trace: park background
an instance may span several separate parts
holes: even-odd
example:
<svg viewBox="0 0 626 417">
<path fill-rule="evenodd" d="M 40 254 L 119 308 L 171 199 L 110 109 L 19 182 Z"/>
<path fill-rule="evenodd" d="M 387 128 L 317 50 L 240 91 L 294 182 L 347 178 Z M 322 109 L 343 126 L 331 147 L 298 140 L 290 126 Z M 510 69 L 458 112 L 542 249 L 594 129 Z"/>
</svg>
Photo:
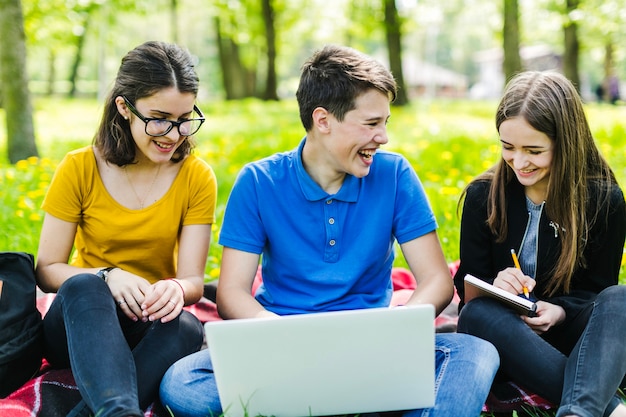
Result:
<svg viewBox="0 0 626 417">
<path fill-rule="evenodd" d="M 218 278 L 221 249 L 216 243 L 225 203 L 237 172 L 244 163 L 296 146 L 303 135 L 294 96 L 301 64 L 315 50 L 329 43 L 348 45 L 374 56 L 390 67 L 402 87 L 388 126 L 390 141 L 384 148 L 403 153 L 415 168 L 425 187 L 439 223 L 439 235 L 448 262 L 458 259 L 458 200 L 467 182 L 498 160 L 500 148 L 493 120 L 499 96 L 506 80 L 521 69 L 557 70 L 574 81 L 584 99 L 592 130 L 603 154 L 612 165 L 621 184 L 626 184 L 626 108 L 595 93 L 612 78 L 626 80 L 625 49 L 626 0 L 337 0 L 222 0 L 193 2 L 185 0 L 0 0 L 0 221 L 2 225 L 0 249 L 36 253 L 43 212 L 40 205 L 55 168 L 67 151 L 90 144 L 102 112 L 102 101 L 113 80 L 122 55 L 141 42 L 154 39 L 180 43 L 195 56 L 202 87 L 197 100 L 208 119 L 196 136 L 197 154 L 214 167 L 219 183 L 218 210 L 206 272 L 206 280 Z M 620 281 L 626 283 L 624 261 Z M 395 265 L 404 266 L 401 255 Z"/>
</svg>

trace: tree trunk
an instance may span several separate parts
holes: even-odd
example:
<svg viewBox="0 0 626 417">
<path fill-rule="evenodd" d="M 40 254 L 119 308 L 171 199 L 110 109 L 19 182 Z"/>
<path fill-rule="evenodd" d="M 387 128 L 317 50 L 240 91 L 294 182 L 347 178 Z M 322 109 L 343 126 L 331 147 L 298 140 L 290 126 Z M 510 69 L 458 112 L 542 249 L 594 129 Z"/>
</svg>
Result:
<svg viewBox="0 0 626 417">
<path fill-rule="evenodd" d="M 518 0 L 504 0 L 504 14 L 503 37 L 503 49 L 504 53 L 503 70 L 506 82 L 515 74 L 522 70 L 522 65 L 519 51 L 520 47 L 519 9 L 518 4 Z"/>
<path fill-rule="evenodd" d="M 401 23 L 394 0 L 383 0 L 385 11 L 385 21 L 386 37 L 389 57 L 390 69 L 395 79 L 398 86 L 398 93 L 394 105 L 401 106 L 407 105 L 409 101 L 403 75 L 402 62 L 402 42 Z"/>
<path fill-rule="evenodd" d="M 48 65 L 48 74 L 47 89 L 46 94 L 51 97 L 55 92 L 55 87 L 54 87 L 56 75 L 56 55 L 55 50 L 51 48 L 49 52 Z"/>
<path fill-rule="evenodd" d="M 244 69 L 239 56 L 239 47 L 233 39 L 227 36 L 223 36 L 221 28 L 221 21 L 219 16 L 215 16 L 215 22 L 216 38 L 218 49 L 219 60 L 226 100 L 231 100 L 243 98 L 251 96 L 249 93 L 249 75 Z"/>
<path fill-rule="evenodd" d="M 178 31 L 179 33 L 178 26 L 178 0 L 171 0 L 170 5 L 170 11 L 171 29 L 172 43 L 178 43 Z"/>
<path fill-rule="evenodd" d="M 0 0 L 0 83 L 3 87 L 3 101 L 6 112 L 7 143 L 8 157 L 11 163 L 33 156 L 38 156 L 34 135 L 34 129 L 26 66 L 26 51 L 21 0 Z"/>
<path fill-rule="evenodd" d="M 76 96 L 77 91 L 76 82 L 77 84 L 78 74 L 79 69 L 82 59 L 82 53 L 84 45 L 88 27 L 90 22 L 90 13 L 88 13 L 84 22 L 84 29 L 82 33 L 77 38 L 76 48 L 76 52 L 74 57 L 74 61 L 72 66 L 70 75 L 69 80 L 71 87 L 68 96 L 72 98 Z"/>
<path fill-rule="evenodd" d="M 224 89 L 225 94 L 225 98 L 228 100 L 232 99 L 232 93 L 231 89 L 232 79 L 232 74 L 228 70 L 225 46 L 224 45 L 224 40 L 221 33 L 221 19 L 217 14 L 214 18 L 214 24 L 217 48 L 218 48 L 218 53 L 220 69 L 220 72 L 222 76 L 222 85 Z"/>
<path fill-rule="evenodd" d="M 577 23 L 569 18 L 571 13 L 576 10 L 579 4 L 579 0 L 566 0 L 566 13 L 567 13 L 563 30 L 564 36 L 564 51 L 563 64 L 564 74 L 574 85 L 580 93 L 579 62 L 579 51 L 580 47 L 577 32 Z"/>
<path fill-rule="evenodd" d="M 607 79 L 611 76 L 614 69 L 615 61 L 615 48 L 612 40 L 607 40 L 605 44 L 605 48 L 604 65 L 603 64 L 604 70 L 604 78 Z"/>
<path fill-rule="evenodd" d="M 262 7 L 267 45 L 267 69 L 265 90 L 262 97 L 265 100 L 278 100 L 277 87 L 277 78 L 275 62 L 277 53 L 276 48 L 275 19 L 275 14 L 271 0 L 262 0 Z"/>
</svg>

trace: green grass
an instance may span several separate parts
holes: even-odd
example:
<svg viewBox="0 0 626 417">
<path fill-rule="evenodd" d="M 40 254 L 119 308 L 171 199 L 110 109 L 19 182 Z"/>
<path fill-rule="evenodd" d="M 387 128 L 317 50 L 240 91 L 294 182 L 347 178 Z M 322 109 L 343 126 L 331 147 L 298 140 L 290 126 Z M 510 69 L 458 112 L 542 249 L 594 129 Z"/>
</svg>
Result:
<svg viewBox="0 0 626 417">
<path fill-rule="evenodd" d="M 392 107 L 392 116 L 388 127 L 390 141 L 384 148 L 402 153 L 411 161 L 424 185 L 439 224 L 439 235 L 447 261 L 458 259 L 458 227 L 457 202 L 462 189 L 470 179 L 494 163 L 499 156 L 499 146 L 493 120 L 497 102 L 452 101 L 436 100 L 432 101 L 418 101 L 406 108 Z M 0 109 L 0 183 L 2 187 L 0 217 L 4 231 L 0 239 L 0 250 L 24 251 L 36 254 L 43 213 L 39 207 L 57 164 L 67 151 L 90 144 L 101 115 L 102 105 L 94 100 L 39 98 L 34 100 L 36 137 L 40 158 L 33 158 L 11 165 L 7 162 L 4 115 Z M 206 270 L 207 281 L 219 275 L 221 248 L 216 243 L 226 201 L 237 172 L 246 162 L 258 159 L 276 152 L 294 148 L 304 135 L 295 101 L 268 102 L 248 101 L 200 103 L 208 120 L 197 135 L 197 154 L 211 164 L 218 178 L 218 192 L 217 221 L 213 228 L 212 244 Z M 623 109 L 615 106 L 590 104 L 587 109 L 591 125 L 601 150 L 614 168 L 621 184 L 626 184 L 626 122 L 623 117 Z M 623 265 L 620 280 L 626 283 L 626 273 Z M 406 266 L 403 259 L 399 256 L 395 265 Z"/>
<path fill-rule="evenodd" d="M 392 117 L 388 126 L 390 141 L 386 148 L 403 153 L 413 164 L 425 187 L 440 226 L 439 234 L 446 257 L 450 261 L 458 259 L 458 237 L 459 219 L 456 212 L 458 197 L 469 180 L 495 162 L 499 156 L 499 148 L 493 118 L 497 102 L 435 101 L 416 101 L 408 108 L 392 108 Z M 39 98 L 34 101 L 36 136 L 40 157 L 9 165 L 6 155 L 6 134 L 4 113 L 0 108 L 0 221 L 4 230 L 0 237 L 0 250 L 36 253 L 43 214 L 40 206 L 57 164 L 67 151 L 90 144 L 103 108 L 94 100 L 74 100 Z M 217 221 L 213 229 L 212 244 L 206 270 L 206 280 L 215 279 L 219 274 L 221 249 L 216 243 L 226 201 L 237 172 L 247 162 L 297 146 L 303 134 L 294 100 L 267 103 L 255 100 L 248 101 L 200 103 L 208 120 L 197 135 L 197 154 L 211 164 L 217 175 L 219 187 Z M 603 153 L 612 165 L 621 184 L 626 184 L 626 121 L 623 108 L 606 105 L 589 104 L 587 111 L 594 134 Z M 529 415 L 550 416 L 554 414 L 531 409 Z M 626 283 L 626 269 L 623 261 L 620 282 Z M 406 266 L 400 256 L 395 265 Z"/>
</svg>

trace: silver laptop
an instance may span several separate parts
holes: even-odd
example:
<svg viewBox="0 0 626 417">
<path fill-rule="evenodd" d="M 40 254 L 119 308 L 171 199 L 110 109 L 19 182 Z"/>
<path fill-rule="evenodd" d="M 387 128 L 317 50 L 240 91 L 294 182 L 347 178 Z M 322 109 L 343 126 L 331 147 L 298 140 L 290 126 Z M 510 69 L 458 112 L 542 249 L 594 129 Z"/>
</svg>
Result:
<svg viewBox="0 0 626 417">
<path fill-rule="evenodd" d="M 308 314 L 270 318 L 230 320 L 206 323 L 205 327 L 208 346 L 212 359 L 219 396 L 225 417 L 254 417 L 259 415 L 282 417 L 336 415 L 425 408 L 434 406 L 434 308 L 430 304 L 412 307 L 382 308 Z"/>
</svg>

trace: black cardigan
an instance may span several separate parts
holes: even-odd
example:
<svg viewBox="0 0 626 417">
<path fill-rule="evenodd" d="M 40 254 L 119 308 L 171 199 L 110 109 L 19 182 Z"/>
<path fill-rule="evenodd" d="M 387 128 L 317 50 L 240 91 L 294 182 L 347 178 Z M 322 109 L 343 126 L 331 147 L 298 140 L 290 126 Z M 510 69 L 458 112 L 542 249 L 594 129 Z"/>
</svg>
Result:
<svg viewBox="0 0 626 417">
<path fill-rule="evenodd" d="M 573 274 L 569 294 L 564 294 L 561 289 L 552 297 L 547 297 L 546 290 L 549 274 L 556 262 L 561 247 L 560 238 L 563 231 L 555 232 L 554 224 L 548 219 L 544 209 L 541 215 L 538 234 L 536 285 L 534 293 L 537 298 L 564 307 L 567 317 L 572 317 L 606 287 L 617 284 L 626 234 L 626 204 L 621 189 L 616 185 L 612 187 L 609 205 L 605 205 L 602 212 L 590 233 L 584 254 L 587 263 L 586 268 L 580 268 Z M 487 205 L 490 181 L 477 181 L 468 187 L 463 208 L 460 235 L 460 266 L 453 279 L 461 300 L 459 310 L 464 306 L 463 278 L 468 273 L 492 283 L 499 271 L 512 266 L 511 248 L 519 252 L 529 219 L 523 186 L 514 179 L 507 187 L 507 218 L 509 231 L 504 242 L 498 243 L 486 224 L 487 216 Z M 597 187 L 589 186 L 589 198 L 598 194 Z M 607 209 L 609 218 L 605 222 Z"/>
</svg>

